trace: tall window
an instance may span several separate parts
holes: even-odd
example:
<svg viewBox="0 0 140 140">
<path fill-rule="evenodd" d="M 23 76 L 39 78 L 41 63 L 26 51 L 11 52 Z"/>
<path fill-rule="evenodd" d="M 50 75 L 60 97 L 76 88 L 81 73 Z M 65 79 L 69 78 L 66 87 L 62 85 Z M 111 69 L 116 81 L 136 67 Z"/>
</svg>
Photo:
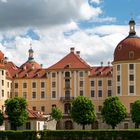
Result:
<svg viewBox="0 0 140 140">
<path fill-rule="evenodd" d="M 79 72 L 79 76 L 82 77 L 83 77 L 83 72 L 81 72 L 83 71 Z"/>
<path fill-rule="evenodd" d="M 2 80 L 2 86 L 4 86 L 4 80 Z"/>
<path fill-rule="evenodd" d="M 27 83 L 23 83 L 23 88 L 27 88 Z"/>
<path fill-rule="evenodd" d="M 31 128 L 31 124 L 32 123 L 28 122 L 26 124 L 26 129 L 30 130 Z"/>
<path fill-rule="evenodd" d="M 83 81 L 80 81 L 80 87 L 83 87 Z"/>
<path fill-rule="evenodd" d="M 36 97 L 36 92 L 32 92 L 32 98 L 35 99 Z"/>
<path fill-rule="evenodd" d="M 41 88 L 45 88 L 45 82 L 41 82 Z"/>
<path fill-rule="evenodd" d="M 2 75 L 4 75 L 4 71 L 2 69 Z"/>
<path fill-rule="evenodd" d="M 45 106 L 41 106 L 41 111 L 44 112 L 45 112 Z"/>
<path fill-rule="evenodd" d="M 120 65 L 117 65 L 117 71 L 120 71 Z"/>
<path fill-rule="evenodd" d="M 134 85 L 130 85 L 129 88 L 130 94 L 134 94 Z"/>
<path fill-rule="evenodd" d="M 52 91 L 52 98 L 56 98 L 56 91 Z"/>
<path fill-rule="evenodd" d="M 15 83 L 15 88 L 18 88 L 18 83 Z"/>
<path fill-rule="evenodd" d="M 134 76 L 135 75 L 131 74 L 129 76 L 129 81 L 134 81 Z"/>
<path fill-rule="evenodd" d="M 36 88 L 36 82 L 32 82 L 32 88 Z"/>
<path fill-rule="evenodd" d="M 134 69 L 134 64 L 129 64 L 129 69 L 132 70 Z"/>
<path fill-rule="evenodd" d="M 91 97 L 95 97 L 95 91 L 93 90 L 91 90 Z"/>
<path fill-rule="evenodd" d="M 108 86 L 112 86 L 112 81 L 110 80 L 108 80 Z"/>
<path fill-rule="evenodd" d="M 4 97 L 4 90 L 2 90 L 2 97 Z"/>
<path fill-rule="evenodd" d="M 43 91 L 41 91 L 41 97 L 42 99 L 45 98 L 45 92 Z"/>
<path fill-rule="evenodd" d="M 120 82 L 120 75 L 117 75 L 117 82 Z"/>
<path fill-rule="evenodd" d="M 117 86 L 117 94 L 120 94 L 120 86 Z"/>
<path fill-rule="evenodd" d="M 83 90 L 80 90 L 80 96 L 83 96 Z"/>
<path fill-rule="evenodd" d="M 53 78 L 56 77 L 56 73 L 52 73 L 52 76 Z"/>
<path fill-rule="evenodd" d="M 102 86 L 102 81 L 100 79 L 98 82 L 98 86 Z"/>
<path fill-rule="evenodd" d="M 55 88 L 56 86 L 56 82 L 52 82 L 52 87 Z"/>
<path fill-rule="evenodd" d="M 112 96 L 112 91 L 110 90 L 108 90 L 108 97 L 111 96 Z"/>
<path fill-rule="evenodd" d="M 102 90 L 98 90 L 98 97 L 102 97 Z"/>
<path fill-rule="evenodd" d="M 90 81 L 91 88 L 92 87 L 94 87 L 94 81 Z"/>
</svg>

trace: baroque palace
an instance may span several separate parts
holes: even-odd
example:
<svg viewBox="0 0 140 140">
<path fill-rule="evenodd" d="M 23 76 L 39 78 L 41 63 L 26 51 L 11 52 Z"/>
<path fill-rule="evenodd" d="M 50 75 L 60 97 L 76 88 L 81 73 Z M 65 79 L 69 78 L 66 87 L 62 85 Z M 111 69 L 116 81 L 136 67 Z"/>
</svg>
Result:
<svg viewBox="0 0 140 140">
<path fill-rule="evenodd" d="M 64 57 L 56 63 L 48 68 L 44 68 L 34 60 L 33 51 L 32 47 L 29 50 L 29 56 L 27 61 L 19 67 L 18 67 L 12 62 L 8 60 L 0 50 L 0 109 L 4 111 L 4 101 L 9 98 L 17 96 L 25 98 L 28 102 L 28 106 L 34 110 L 39 110 L 47 114 L 51 113 L 51 108 L 55 106 L 59 107 L 62 111 L 64 115 L 63 119 L 56 126 L 61 129 L 81 129 L 81 127 L 71 120 L 69 115 L 71 106 L 71 103 L 75 97 L 80 96 L 86 96 L 92 99 L 96 107 L 97 119 L 95 123 L 87 126 L 87 129 L 104 128 L 110 128 L 102 119 L 100 115 L 101 108 L 104 101 L 108 96 L 118 96 L 127 109 L 128 113 L 132 112 L 131 111 L 131 106 L 134 101 L 140 98 L 140 38 L 136 35 L 135 28 L 135 22 L 132 18 L 129 22 L 130 30 L 128 36 L 119 43 L 116 47 L 114 51 L 114 59 L 111 66 L 109 63 L 108 66 L 91 66 L 86 63 L 80 56 L 80 51 L 75 51 L 75 48 L 70 48 L 70 52 Z M 117 126 L 119 128 L 133 128 L 135 127 L 129 115 L 124 121 Z"/>
</svg>

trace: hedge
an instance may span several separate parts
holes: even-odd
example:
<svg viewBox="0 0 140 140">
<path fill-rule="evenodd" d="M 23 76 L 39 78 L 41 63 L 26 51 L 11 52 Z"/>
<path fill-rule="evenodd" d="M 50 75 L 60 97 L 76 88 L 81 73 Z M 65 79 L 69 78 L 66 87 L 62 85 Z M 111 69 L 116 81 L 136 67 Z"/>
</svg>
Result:
<svg viewBox="0 0 140 140">
<path fill-rule="evenodd" d="M 40 137 L 40 140 L 140 140 L 140 129 L 132 129 L 134 130 L 128 129 L 130 130 L 59 130 L 51 131 L 47 130 L 43 131 L 0 131 L 0 140 L 39 140 Z"/>
</svg>

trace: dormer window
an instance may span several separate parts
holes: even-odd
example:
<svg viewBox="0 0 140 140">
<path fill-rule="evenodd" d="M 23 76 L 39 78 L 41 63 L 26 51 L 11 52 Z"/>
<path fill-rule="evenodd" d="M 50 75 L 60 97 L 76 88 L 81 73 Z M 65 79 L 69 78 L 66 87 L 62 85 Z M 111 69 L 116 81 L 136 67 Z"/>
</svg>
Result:
<svg viewBox="0 0 140 140">
<path fill-rule="evenodd" d="M 129 59 L 133 59 L 134 57 L 134 51 L 130 51 L 129 54 Z"/>
<path fill-rule="evenodd" d="M 65 69 L 70 68 L 70 65 L 68 64 L 67 63 L 64 67 Z"/>
</svg>

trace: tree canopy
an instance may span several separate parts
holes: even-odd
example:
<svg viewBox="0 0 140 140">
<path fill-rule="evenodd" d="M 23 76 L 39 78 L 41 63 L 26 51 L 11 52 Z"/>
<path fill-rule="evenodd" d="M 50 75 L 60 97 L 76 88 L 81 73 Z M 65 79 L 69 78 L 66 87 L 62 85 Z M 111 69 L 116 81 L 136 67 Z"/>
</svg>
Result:
<svg viewBox="0 0 140 140">
<path fill-rule="evenodd" d="M 22 126 L 25 122 L 26 124 L 26 122 L 28 118 L 28 114 L 26 110 L 27 103 L 25 99 L 21 97 L 14 97 L 16 98 L 11 98 L 6 100 L 5 103 L 6 111 L 5 111 L 8 116 L 8 118 L 11 123 L 11 125 L 12 129 L 16 130 L 18 128 L 16 127 Z"/>
<path fill-rule="evenodd" d="M 109 97 L 104 101 L 103 106 L 101 113 L 103 117 L 103 119 L 107 124 L 111 125 L 113 129 L 115 128 L 117 124 L 118 124 L 125 118 L 127 114 L 125 106 L 122 104 L 118 97 Z"/>
<path fill-rule="evenodd" d="M 52 111 L 51 112 L 52 118 L 56 120 L 57 121 L 58 121 L 63 117 L 62 112 L 58 107 L 52 107 Z"/>
<path fill-rule="evenodd" d="M 132 105 L 131 112 L 132 117 L 131 115 L 132 119 L 132 120 L 135 124 L 136 129 L 138 126 L 139 128 L 140 122 L 140 100 L 135 101 Z"/>
<path fill-rule="evenodd" d="M 95 109 L 94 105 L 90 99 L 86 97 L 82 96 L 78 96 L 78 97 L 74 99 L 72 103 L 71 114 L 72 119 L 79 124 L 83 125 L 83 129 L 85 129 L 85 125 L 93 123 L 95 121 L 96 117 Z"/>
</svg>

